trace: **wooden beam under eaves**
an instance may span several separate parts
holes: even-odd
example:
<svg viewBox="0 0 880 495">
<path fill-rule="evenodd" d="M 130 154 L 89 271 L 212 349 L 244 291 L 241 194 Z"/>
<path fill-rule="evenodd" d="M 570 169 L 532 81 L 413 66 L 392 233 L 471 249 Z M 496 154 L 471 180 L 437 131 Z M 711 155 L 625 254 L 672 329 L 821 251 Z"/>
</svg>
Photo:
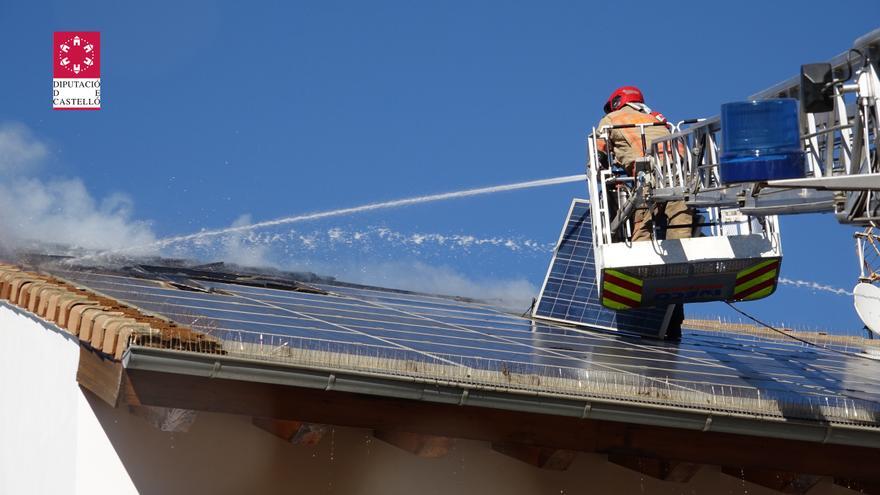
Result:
<svg viewBox="0 0 880 495">
<path fill-rule="evenodd" d="M 288 420 L 279 420 L 270 418 L 258 417 L 254 417 L 251 422 L 256 426 L 286 441 L 296 445 L 314 446 L 319 443 L 328 429 L 327 425 Z"/>
<path fill-rule="evenodd" d="M 123 366 L 106 355 L 81 345 L 76 379 L 78 384 L 91 392 L 115 409 L 119 399 L 123 375 Z"/>
<path fill-rule="evenodd" d="M 608 461 L 623 467 L 660 480 L 667 481 L 685 483 L 689 481 L 698 472 L 702 465 L 693 463 L 661 459 L 639 456 L 618 454 L 612 453 L 607 456 Z"/>
<path fill-rule="evenodd" d="M 558 471 L 565 471 L 570 466 L 577 454 L 577 452 L 570 450 L 527 445 L 518 443 L 504 442 L 496 442 L 491 445 L 493 450 L 539 468 Z"/>
<path fill-rule="evenodd" d="M 445 456 L 449 451 L 454 441 L 448 437 L 406 432 L 375 430 L 374 437 L 417 456 L 425 458 L 437 458 Z"/>
<path fill-rule="evenodd" d="M 143 419 L 159 430 L 167 432 L 184 433 L 188 432 L 194 423 L 197 417 L 197 412 L 189 409 L 163 407 L 130 405 L 129 412 Z"/>
</svg>

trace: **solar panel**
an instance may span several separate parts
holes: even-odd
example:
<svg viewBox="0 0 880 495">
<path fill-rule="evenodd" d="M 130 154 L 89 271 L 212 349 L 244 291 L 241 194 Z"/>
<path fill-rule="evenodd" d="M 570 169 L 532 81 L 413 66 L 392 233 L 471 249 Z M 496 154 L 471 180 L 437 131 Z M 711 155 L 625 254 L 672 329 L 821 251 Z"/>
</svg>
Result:
<svg viewBox="0 0 880 495">
<path fill-rule="evenodd" d="M 804 348 L 802 343 L 717 332 L 689 331 L 685 340 L 677 345 L 627 334 L 600 331 L 586 332 L 555 323 L 512 315 L 487 305 L 437 296 L 325 283 L 320 285 L 326 294 L 248 286 L 192 279 L 192 287 L 204 287 L 205 292 L 186 290 L 151 280 L 111 274 L 52 270 L 52 274 L 150 313 L 155 313 L 219 339 L 225 354 L 275 362 L 358 370 L 389 375 L 405 375 L 425 379 L 489 384 L 496 386 L 644 402 L 648 401 L 788 417 L 850 420 L 880 417 L 880 406 L 874 401 L 880 393 L 880 362 L 845 357 L 820 349 Z"/>
<path fill-rule="evenodd" d="M 656 336 L 660 334 L 667 316 L 667 308 L 656 308 L 619 311 L 610 310 L 602 305 L 599 299 L 592 239 L 592 225 L 589 200 L 574 199 L 572 203 L 546 277 L 533 312 L 533 316 L 563 322 Z"/>
</svg>

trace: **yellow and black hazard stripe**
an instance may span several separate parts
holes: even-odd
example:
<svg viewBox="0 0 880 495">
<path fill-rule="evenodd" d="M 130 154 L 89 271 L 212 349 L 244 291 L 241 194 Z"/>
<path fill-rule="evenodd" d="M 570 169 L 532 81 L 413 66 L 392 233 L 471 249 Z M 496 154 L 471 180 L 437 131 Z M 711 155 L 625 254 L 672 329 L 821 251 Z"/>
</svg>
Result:
<svg viewBox="0 0 880 495">
<path fill-rule="evenodd" d="M 751 300 L 763 298 L 771 294 L 775 288 L 780 265 L 780 259 L 776 258 L 758 263 L 737 273 L 736 284 L 733 297 L 734 300 Z"/>
<path fill-rule="evenodd" d="M 606 269 L 604 271 L 602 293 L 602 302 L 603 306 L 616 310 L 636 308 L 641 306 L 642 296 L 643 281 L 631 276 L 616 270 Z"/>
</svg>

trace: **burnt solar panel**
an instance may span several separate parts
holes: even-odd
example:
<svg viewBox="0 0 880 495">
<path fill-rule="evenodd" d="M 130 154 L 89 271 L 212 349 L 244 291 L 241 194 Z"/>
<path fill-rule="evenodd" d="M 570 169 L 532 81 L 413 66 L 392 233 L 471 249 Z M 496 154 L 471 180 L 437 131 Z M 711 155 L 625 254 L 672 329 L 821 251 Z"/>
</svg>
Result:
<svg viewBox="0 0 880 495">
<path fill-rule="evenodd" d="M 574 199 L 571 206 L 541 291 L 533 312 L 533 316 L 568 323 L 626 331 L 656 336 L 660 333 L 666 314 L 666 308 L 615 311 L 602 306 L 596 281 L 596 270 L 592 239 L 592 225 L 589 201 Z"/>
<path fill-rule="evenodd" d="M 154 312 L 221 340 L 225 354 L 293 364 L 307 364 L 470 383 L 493 380 L 492 385 L 549 392 L 653 402 L 790 417 L 835 420 L 873 420 L 880 412 L 880 363 L 806 347 L 799 343 L 715 332 L 689 331 L 683 343 L 671 344 L 614 332 L 586 332 L 558 324 L 509 314 L 489 306 L 437 296 L 331 284 L 320 285 L 326 294 L 254 287 L 218 282 L 192 281 L 192 287 L 202 287 L 206 292 L 185 291 L 157 281 L 107 274 L 55 271 L 60 277 L 149 312 Z"/>
</svg>

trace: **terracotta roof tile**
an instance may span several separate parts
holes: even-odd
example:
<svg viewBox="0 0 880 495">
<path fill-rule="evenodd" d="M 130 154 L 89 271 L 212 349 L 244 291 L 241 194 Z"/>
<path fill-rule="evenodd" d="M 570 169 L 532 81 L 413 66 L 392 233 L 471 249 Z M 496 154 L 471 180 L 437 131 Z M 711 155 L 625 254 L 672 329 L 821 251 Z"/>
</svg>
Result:
<svg viewBox="0 0 880 495">
<path fill-rule="evenodd" d="M 0 298 L 5 300 L 59 326 L 97 350 L 120 360 L 127 346 L 135 342 L 163 347 L 222 353 L 219 340 L 152 315 L 145 314 L 136 308 L 125 305 L 115 300 L 75 286 L 56 277 L 23 271 L 18 267 L 0 263 Z"/>
</svg>

